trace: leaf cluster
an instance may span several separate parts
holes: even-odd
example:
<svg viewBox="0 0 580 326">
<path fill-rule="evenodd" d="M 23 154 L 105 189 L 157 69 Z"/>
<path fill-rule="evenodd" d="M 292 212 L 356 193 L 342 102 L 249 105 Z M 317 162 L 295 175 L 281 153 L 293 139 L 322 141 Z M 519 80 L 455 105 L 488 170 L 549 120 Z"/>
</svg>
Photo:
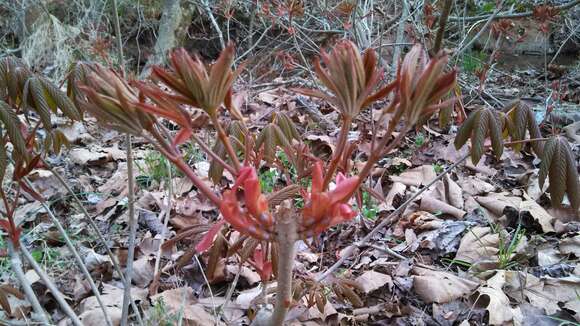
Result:
<svg viewBox="0 0 580 326">
<path fill-rule="evenodd" d="M 68 141 L 62 132 L 53 128 L 51 117 L 59 111 L 66 117 L 72 120 L 80 120 L 81 113 L 70 99 L 55 85 L 43 76 L 33 73 L 22 60 L 12 57 L 0 58 L 0 166 L 1 176 L 4 177 L 5 170 L 8 163 L 7 142 L 12 143 L 12 159 L 16 162 L 30 162 L 32 153 L 37 150 L 37 127 L 42 126 L 46 133 L 41 150 L 47 151 L 58 152 L 62 145 L 68 145 Z M 40 121 L 36 124 L 30 117 L 32 111 Z M 19 118 L 19 114 L 24 114 L 24 122 Z"/>
<path fill-rule="evenodd" d="M 501 157 L 505 144 L 503 138 L 509 136 L 511 140 L 511 146 L 516 151 L 521 151 L 524 142 L 529 142 L 534 152 L 541 160 L 539 175 L 540 185 L 542 189 L 547 176 L 550 180 L 548 191 L 551 195 L 552 205 L 559 206 L 562 202 L 565 194 L 567 194 L 572 207 L 576 208 L 580 207 L 580 182 L 578 178 L 578 172 L 572 151 L 566 139 L 559 136 L 550 137 L 545 144 L 533 112 L 529 106 L 519 101 L 510 102 L 500 113 L 492 108 L 483 107 L 473 112 L 459 129 L 454 142 L 456 149 L 461 148 L 469 139 L 471 143 L 470 153 L 473 164 L 477 164 L 486 151 L 485 140 L 489 137 L 491 141 L 491 147 L 497 159 Z M 526 139 L 528 133 L 530 138 Z"/>
</svg>

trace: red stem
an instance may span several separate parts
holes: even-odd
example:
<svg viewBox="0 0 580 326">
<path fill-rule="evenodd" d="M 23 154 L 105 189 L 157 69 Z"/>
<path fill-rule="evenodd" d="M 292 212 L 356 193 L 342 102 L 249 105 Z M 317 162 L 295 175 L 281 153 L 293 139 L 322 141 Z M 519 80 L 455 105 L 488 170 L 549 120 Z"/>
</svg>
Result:
<svg viewBox="0 0 580 326">
<path fill-rule="evenodd" d="M 237 175 L 237 171 L 239 171 L 241 167 L 239 160 L 232 146 L 228 136 L 225 132 L 218 120 L 217 117 L 210 115 L 210 118 L 216 129 L 220 140 L 224 145 L 228 154 L 233 162 L 236 173 L 234 174 Z"/>
<path fill-rule="evenodd" d="M 323 189 L 327 188 L 331 180 L 341 158 L 343 153 L 347 138 L 351 125 L 352 121 L 352 117 L 343 117 L 343 123 L 340 130 L 339 137 L 334 157 L 330 162 L 328 169 L 326 172 L 323 184 Z"/>
</svg>

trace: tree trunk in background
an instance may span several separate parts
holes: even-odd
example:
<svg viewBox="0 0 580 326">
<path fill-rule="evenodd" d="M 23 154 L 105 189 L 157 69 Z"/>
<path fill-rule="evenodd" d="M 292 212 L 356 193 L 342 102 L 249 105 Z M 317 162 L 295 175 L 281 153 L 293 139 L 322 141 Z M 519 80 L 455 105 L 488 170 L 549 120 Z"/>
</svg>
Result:
<svg viewBox="0 0 580 326">
<path fill-rule="evenodd" d="M 149 75 L 152 65 L 164 63 L 166 60 L 167 52 L 181 43 L 191 21 L 193 11 L 192 6 L 185 5 L 183 9 L 180 0 L 165 0 L 163 11 L 158 30 L 158 37 L 152 54 L 149 58 L 139 77 L 142 79 Z"/>
</svg>

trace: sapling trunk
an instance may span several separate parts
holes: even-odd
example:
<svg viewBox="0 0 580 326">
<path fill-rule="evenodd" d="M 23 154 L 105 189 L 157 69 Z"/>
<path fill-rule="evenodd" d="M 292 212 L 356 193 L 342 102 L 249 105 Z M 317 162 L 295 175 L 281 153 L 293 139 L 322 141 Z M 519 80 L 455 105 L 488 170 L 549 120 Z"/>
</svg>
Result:
<svg viewBox="0 0 580 326">
<path fill-rule="evenodd" d="M 297 233 L 296 216 L 295 212 L 291 207 L 290 201 L 287 200 L 282 203 L 278 212 L 279 216 L 276 226 L 277 236 L 276 240 L 278 245 L 277 284 L 276 304 L 269 324 L 272 326 L 282 325 L 284 321 L 292 299 L 292 279 L 295 256 L 295 243 L 297 239 Z"/>
</svg>

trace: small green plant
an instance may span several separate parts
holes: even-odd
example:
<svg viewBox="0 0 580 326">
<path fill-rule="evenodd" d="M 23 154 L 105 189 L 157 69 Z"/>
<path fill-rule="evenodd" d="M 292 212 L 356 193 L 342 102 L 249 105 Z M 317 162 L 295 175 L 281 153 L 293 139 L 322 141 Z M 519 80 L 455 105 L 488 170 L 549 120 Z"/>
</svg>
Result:
<svg viewBox="0 0 580 326">
<path fill-rule="evenodd" d="M 371 220 L 376 220 L 378 216 L 378 208 L 375 202 L 368 192 L 363 192 L 362 194 L 363 202 L 363 206 L 361 209 L 361 213 L 364 218 Z"/>
<path fill-rule="evenodd" d="M 525 229 L 521 228 L 521 224 L 519 224 L 515 231 L 511 234 L 507 233 L 501 226 L 492 224 L 491 227 L 493 232 L 497 233 L 499 237 L 498 252 L 498 269 L 512 269 L 518 265 L 518 261 L 512 261 L 516 252 L 518 246 L 521 242 L 525 235 Z"/>
<path fill-rule="evenodd" d="M 154 304 L 148 312 L 148 315 L 146 321 L 146 325 L 154 326 L 167 326 L 178 325 L 181 318 L 179 318 L 179 314 L 172 313 L 169 311 L 167 306 L 162 298 L 156 300 Z"/>
<path fill-rule="evenodd" d="M 433 169 L 436 174 L 441 174 L 444 170 L 444 165 L 440 163 L 437 163 L 433 164 Z"/>
<path fill-rule="evenodd" d="M 168 168 L 167 167 L 170 163 L 162 154 L 153 150 L 148 151 L 143 159 L 144 166 L 137 164 L 140 174 L 136 179 L 139 185 L 144 188 L 148 188 L 154 183 L 160 184 L 163 180 L 167 180 L 169 176 Z M 179 171 L 171 164 L 171 173 L 173 177 L 180 175 Z"/>
<path fill-rule="evenodd" d="M 425 143 L 425 135 L 422 133 L 420 132 L 416 134 L 415 141 L 415 145 L 418 147 L 420 147 L 424 145 Z"/>
<path fill-rule="evenodd" d="M 487 62 L 487 54 L 482 51 L 474 51 L 464 55 L 462 63 L 463 70 L 474 74 L 477 70 L 482 68 L 484 62 Z"/>
<path fill-rule="evenodd" d="M 273 168 L 271 168 L 259 174 L 259 178 L 261 189 L 262 189 L 267 192 L 271 192 L 274 191 L 276 185 L 279 177 L 279 174 L 277 170 Z"/>
</svg>

